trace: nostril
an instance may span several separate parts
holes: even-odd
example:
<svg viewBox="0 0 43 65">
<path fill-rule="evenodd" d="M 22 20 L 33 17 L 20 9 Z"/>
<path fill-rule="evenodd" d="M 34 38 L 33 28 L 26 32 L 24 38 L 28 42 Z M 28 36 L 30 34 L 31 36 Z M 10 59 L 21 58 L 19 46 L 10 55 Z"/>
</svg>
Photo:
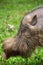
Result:
<svg viewBox="0 0 43 65">
<path fill-rule="evenodd" d="M 4 48 L 5 44 L 4 45 L 3 43 L 2 48 Z"/>
<path fill-rule="evenodd" d="M 6 44 L 3 44 L 2 47 L 3 51 L 5 51 L 7 47 L 6 48 Z"/>
</svg>

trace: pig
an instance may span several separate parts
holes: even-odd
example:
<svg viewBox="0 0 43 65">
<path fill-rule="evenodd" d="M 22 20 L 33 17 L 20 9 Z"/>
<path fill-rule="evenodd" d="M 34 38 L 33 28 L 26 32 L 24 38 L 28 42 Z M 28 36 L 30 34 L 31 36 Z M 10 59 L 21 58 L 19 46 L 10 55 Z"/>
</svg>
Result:
<svg viewBox="0 0 43 65">
<path fill-rule="evenodd" d="M 13 56 L 19 56 L 26 57 L 26 58 L 31 56 L 32 53 L 38 46 L 42 46 L 43 48 L 43 7 L 39 7 L 35 9 L 34 9 L 28 13 L 24 16 L 21 22 L 20 27 L 17 34 L 16 35 L 16 36 L 6 39 L 3 41 L 3 45 L 2 46 L 3 52 L 2 56 L 7 59 Z"/>
</svg>

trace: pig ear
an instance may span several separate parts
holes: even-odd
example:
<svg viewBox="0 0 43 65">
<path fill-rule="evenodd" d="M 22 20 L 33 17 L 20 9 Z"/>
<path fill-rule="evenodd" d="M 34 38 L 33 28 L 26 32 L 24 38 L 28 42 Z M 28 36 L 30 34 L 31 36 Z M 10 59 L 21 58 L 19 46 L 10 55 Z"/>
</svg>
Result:
<svg viewBox="0 0 43 65">
<path fill-rule="evenodd" d="M 32 20 L 31 25 L 34 25 L 32 26 L 36 25 L 37 21 L 37 15 L 35 15 Z"/>
</svg>

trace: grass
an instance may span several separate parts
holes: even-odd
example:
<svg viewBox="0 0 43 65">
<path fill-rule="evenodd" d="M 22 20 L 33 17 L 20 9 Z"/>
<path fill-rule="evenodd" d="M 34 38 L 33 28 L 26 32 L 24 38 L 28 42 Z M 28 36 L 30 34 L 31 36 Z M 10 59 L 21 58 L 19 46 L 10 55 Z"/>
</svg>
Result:
<svg viewBox="0 0 43 65">
<path fill-rule="evenodd" d="M 10 37 L 15 36 L 19 28 L 20 24 L 21 21 L 25 13 L 29 11 L 38 6 L 43 5 L 43 0 L 29 0 L 31 1 L 27 0 L 2 0 L 4 1 L 0 0 L 0 65 L 27 65 L 25 64 L 30 65 L 43 65 L 43 48 L 41 47 L 35 50 L 35 52 L 30 56 L 32 57 L 25 59 L 27 58 L 18 57 L 14 57 L 12 58 L 11 56 L 11 58 L 7 60 L 3 59 L 1 55 L 3 51 L 2 48 L 3 41 L 5 38 L 9 38 Z M 14 26 L 14 30 L 12 31 L 7 30 L 8 23 L 9 24 L 15 25 Z M 7 25 L 6 23 L 7 21 Z"/>
</svg>

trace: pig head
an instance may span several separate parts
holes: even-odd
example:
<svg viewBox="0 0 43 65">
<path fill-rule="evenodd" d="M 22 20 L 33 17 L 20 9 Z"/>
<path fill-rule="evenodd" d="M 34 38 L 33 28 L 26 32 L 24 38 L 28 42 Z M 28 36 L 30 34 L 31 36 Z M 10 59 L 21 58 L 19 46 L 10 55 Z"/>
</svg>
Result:
<svg viewBox="0 0 43 65">
<path fill-rule="evenodd" d="M 41 25 L 39 24 L 40 22 L 38 24 L 38 20 L 37 15 L 33 14 L 35 15 L 30 16 L 32 15 L 26 16 L 25 16 L 21 22 L 21 24 L 17 34 L 15 37 L 6 39 L 3 43 L 3 47 L 2 45 L 3 51 L 2 57 L 3 55 L 3 57 L 8 59 L 9 57 L 14 56 L 18 56 L 19 55 L 23 57 L 27 57 L 31 55 L 31 54 L 35 49 L 35 48 L 39 46 L 43 46 L 43 25 L 42 27 L 43 23 L 43 21 Z"/>
</svg>

